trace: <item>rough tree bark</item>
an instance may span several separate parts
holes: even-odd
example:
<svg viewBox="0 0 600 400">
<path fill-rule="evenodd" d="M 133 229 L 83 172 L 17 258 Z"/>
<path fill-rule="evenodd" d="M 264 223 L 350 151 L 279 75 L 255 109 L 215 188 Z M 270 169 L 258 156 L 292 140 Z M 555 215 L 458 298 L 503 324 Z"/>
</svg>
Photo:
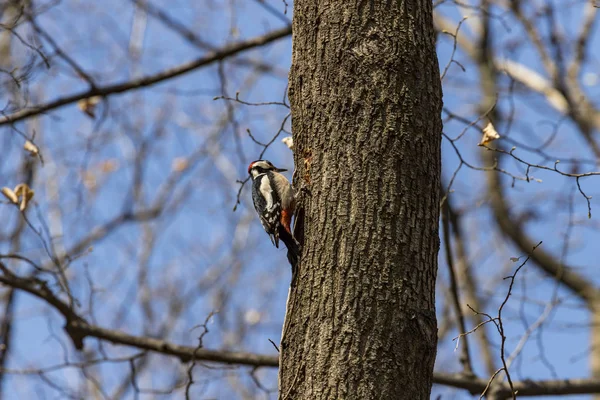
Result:
<svg viewBox="0 0 600 400">
<path fill-rule="evenodd" d="M 297 275 L 292 285 L 281 347 L 280 374 L 280 399 L 429 399 L 436 350 L 435 279 L 437 270 L 441 123 L 441 88 L 435 51 L 431 0 L 368 1 L 352 0 L 295 0 L 293 27 L 293 56 L 289 93 L 292 108 L 296 171 L 295 186 L 308 188 L 301 197 L 295 232 L 304 248 Z"/>
</svg>

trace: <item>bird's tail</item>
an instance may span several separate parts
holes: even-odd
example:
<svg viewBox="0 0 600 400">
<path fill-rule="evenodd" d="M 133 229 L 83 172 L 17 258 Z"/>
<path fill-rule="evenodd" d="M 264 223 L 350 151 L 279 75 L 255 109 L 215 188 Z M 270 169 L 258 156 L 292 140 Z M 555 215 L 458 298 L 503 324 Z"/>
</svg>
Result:
<svg viewBox="0 0 600 400">
<path fill-rule="evenodd" d="M 292 275 L 295 276 L 296 267 L 300 253 L 300 249 L 298 243 L 291 233 L 290 233 L 282 226 L 280 226 L 279 231 L 279 237 L 284 243 L 288 249 L 287 256 L 289 262 L 292 267 Z"/>
</svg>

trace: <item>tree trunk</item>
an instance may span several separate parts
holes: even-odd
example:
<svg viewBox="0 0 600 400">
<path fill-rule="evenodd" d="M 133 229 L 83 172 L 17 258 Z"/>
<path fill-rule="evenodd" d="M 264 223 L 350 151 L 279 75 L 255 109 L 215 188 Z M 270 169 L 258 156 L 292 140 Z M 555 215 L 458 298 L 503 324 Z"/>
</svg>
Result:
<svg viewBox="0 0 600 400">
<path fill-rule="evenodd" d="M 348 0 L 296 0 L 293 25 L 293 58 L 289 92 L 292 109 L 295 159 L 295 186 L 307 188 L 299 201 L 296 234 L 303 248 L 297 274 L 292 284 L 281 346 L 280 399 L 429 399 L 436 350 L 435 279 L 437 270 L 441 123 L 441 87 L 435 50 L 431 0 L 366 1 Z"/>
</svg>

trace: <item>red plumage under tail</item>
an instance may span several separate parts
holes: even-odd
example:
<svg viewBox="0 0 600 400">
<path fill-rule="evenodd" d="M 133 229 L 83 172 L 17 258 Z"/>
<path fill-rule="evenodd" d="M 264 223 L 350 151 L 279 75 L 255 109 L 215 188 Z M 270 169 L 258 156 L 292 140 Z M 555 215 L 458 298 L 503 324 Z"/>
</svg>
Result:
<svg viewBox="0 0 600 400">
<path fill-rule="evenodd" d="M 292 276 L 295 276 L 297 262 L 300 255 L 300 250 L 299 245 L 293 236 L 284 227 L 280 225 L 279 230 L 279 237 L 283 242 L 286 246 L 288 250 L 287 255 L 288 260 L 292 268 Z"/>
</svg>

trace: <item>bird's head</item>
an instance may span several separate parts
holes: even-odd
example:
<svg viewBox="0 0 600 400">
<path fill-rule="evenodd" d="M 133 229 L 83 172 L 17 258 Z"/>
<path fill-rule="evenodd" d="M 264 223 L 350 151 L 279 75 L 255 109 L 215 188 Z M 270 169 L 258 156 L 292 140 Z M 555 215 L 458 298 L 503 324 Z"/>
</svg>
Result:
<svg viewBox="0 0 600 400">
<path fill-rule="evenodd" d="M 281 169 L 274 166 L 270 161 L 266 160 L 256 160 L 249 164 L 248 169 L 248 173 L 254 178 L 259 175 L 270 171 L 279 172 L 284 172 L 288 170 L 284 169 Z"/>
</svg>

